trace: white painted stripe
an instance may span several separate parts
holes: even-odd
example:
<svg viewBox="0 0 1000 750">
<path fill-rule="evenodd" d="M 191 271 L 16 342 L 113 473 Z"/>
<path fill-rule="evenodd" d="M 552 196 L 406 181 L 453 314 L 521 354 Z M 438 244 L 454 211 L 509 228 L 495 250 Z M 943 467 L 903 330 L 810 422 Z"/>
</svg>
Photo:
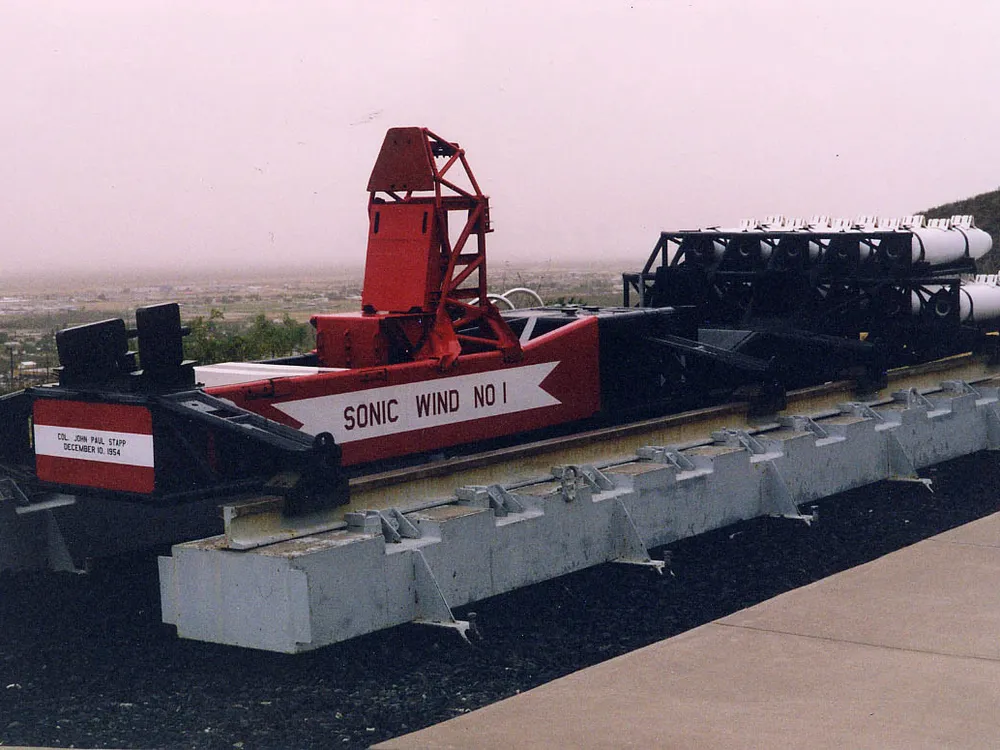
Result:
<svg viewBox="0 0 1000 750">
<path fill-rule="evenodd" d="M 194 367 L 197 380 L 207 388 L 276 378 L 297 377 L 322 373 L 340 371 L 345 368 L 327 368 L 307 366 L 280 365 L 260 363 L 249 363 L 228 362 Z"/>
<path fill-rule="evenodd" d="M 63 458 L 153 468 L 153 435 L 50 425 L 34 424 L 35 454 Z"/>
</svg>

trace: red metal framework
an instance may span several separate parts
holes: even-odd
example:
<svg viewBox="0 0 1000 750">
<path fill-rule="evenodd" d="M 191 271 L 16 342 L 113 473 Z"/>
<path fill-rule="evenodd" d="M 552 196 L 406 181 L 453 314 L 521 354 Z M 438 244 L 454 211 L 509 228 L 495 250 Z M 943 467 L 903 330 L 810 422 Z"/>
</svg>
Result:
<svg viewBox="0 0 1000 750">
<path fill-rule="evenodd" d="M 416 360 L 437 359 L 442 370 L 452 366 L 460 354 L 499 350 L 507 362 L 521 359 L 520 343 L 487 296 L 486 234 L 490 232 L 489 199 L 483 194 L 468 163 L 464 150 L 456 143 L 445 140 L 427 128 L 393 128 L 388 131 L 369 181 L 369 240 L 362 305 L 365 316 L 376 315 L 393 324 L 395 338 L 405 340 Z M 451 223 L 455 217 L 465 222 L 453 237 Z"/>
</svg>

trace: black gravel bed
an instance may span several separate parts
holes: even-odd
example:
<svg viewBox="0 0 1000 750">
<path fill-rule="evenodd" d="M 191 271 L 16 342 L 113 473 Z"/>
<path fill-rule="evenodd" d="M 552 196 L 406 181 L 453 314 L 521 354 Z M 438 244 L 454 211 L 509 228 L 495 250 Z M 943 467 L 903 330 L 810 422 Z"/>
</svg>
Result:
<svg viewBox="0 0 1000 750">
<path fill-rule="evenodd" d="M 1000 460 L 984 452 L 929 469 L 935 493 L 913 483 L 881 483 L 816 503 L 821 521 L 813 526 L 782 519 L 755 519 L 665 547 L 671 571 L 662 576 L 633 566 L 605 565 L 475 604 L 481 637 L 470 648 L 449 631 L 407 625 L 300 655 L 283 655 L 180 640 L 160 619 L 155 554 L 107 560 L 88 576 L 40 573 L 0 574 L 0 745 L 121 748 L 359 748 L 454 717 L 596 663 L 676 634 L 999 510 Z"/>
</svg>

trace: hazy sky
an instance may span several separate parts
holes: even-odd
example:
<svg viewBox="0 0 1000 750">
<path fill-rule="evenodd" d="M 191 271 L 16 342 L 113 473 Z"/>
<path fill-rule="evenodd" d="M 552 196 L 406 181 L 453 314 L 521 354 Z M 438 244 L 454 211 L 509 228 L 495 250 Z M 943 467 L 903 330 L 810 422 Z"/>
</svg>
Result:
<svg viewBox="0 0 1000 750">
<path fill-rule="evenodd" d="M 387 127 L 421 124 L 462 145 L 493 207 L 492 260 L 622 257 L 641 264 L 661 229 L 693 228 L 767 214 L 898 215 L 1000 186 L 1000 4 L 993 0 L 788 0 L 396 2 L 205 0 L 0 0 L 0 274 L 35 266 L 99 267 L 361 263 L 366 243 L 366 180 Z"/>
</svg>

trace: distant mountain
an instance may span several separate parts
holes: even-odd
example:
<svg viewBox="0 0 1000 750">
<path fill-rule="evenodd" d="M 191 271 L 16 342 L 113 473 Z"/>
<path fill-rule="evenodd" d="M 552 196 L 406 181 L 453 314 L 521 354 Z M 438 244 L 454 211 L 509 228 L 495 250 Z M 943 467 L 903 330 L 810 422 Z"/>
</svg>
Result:
<svg viewBox="0 0 1000 750">
<path fill-rule="evenodd" d="M 1000 268 L 1000 189 L 929 209 L 920 212 L 930 218 L 945 218 L 955 215 L 974 215 L 976 226 L 991 234 L 993 241 L 992 250 L 978 262 L 979 272 L 984 273 L 996 273 Z"/>
</svg>

